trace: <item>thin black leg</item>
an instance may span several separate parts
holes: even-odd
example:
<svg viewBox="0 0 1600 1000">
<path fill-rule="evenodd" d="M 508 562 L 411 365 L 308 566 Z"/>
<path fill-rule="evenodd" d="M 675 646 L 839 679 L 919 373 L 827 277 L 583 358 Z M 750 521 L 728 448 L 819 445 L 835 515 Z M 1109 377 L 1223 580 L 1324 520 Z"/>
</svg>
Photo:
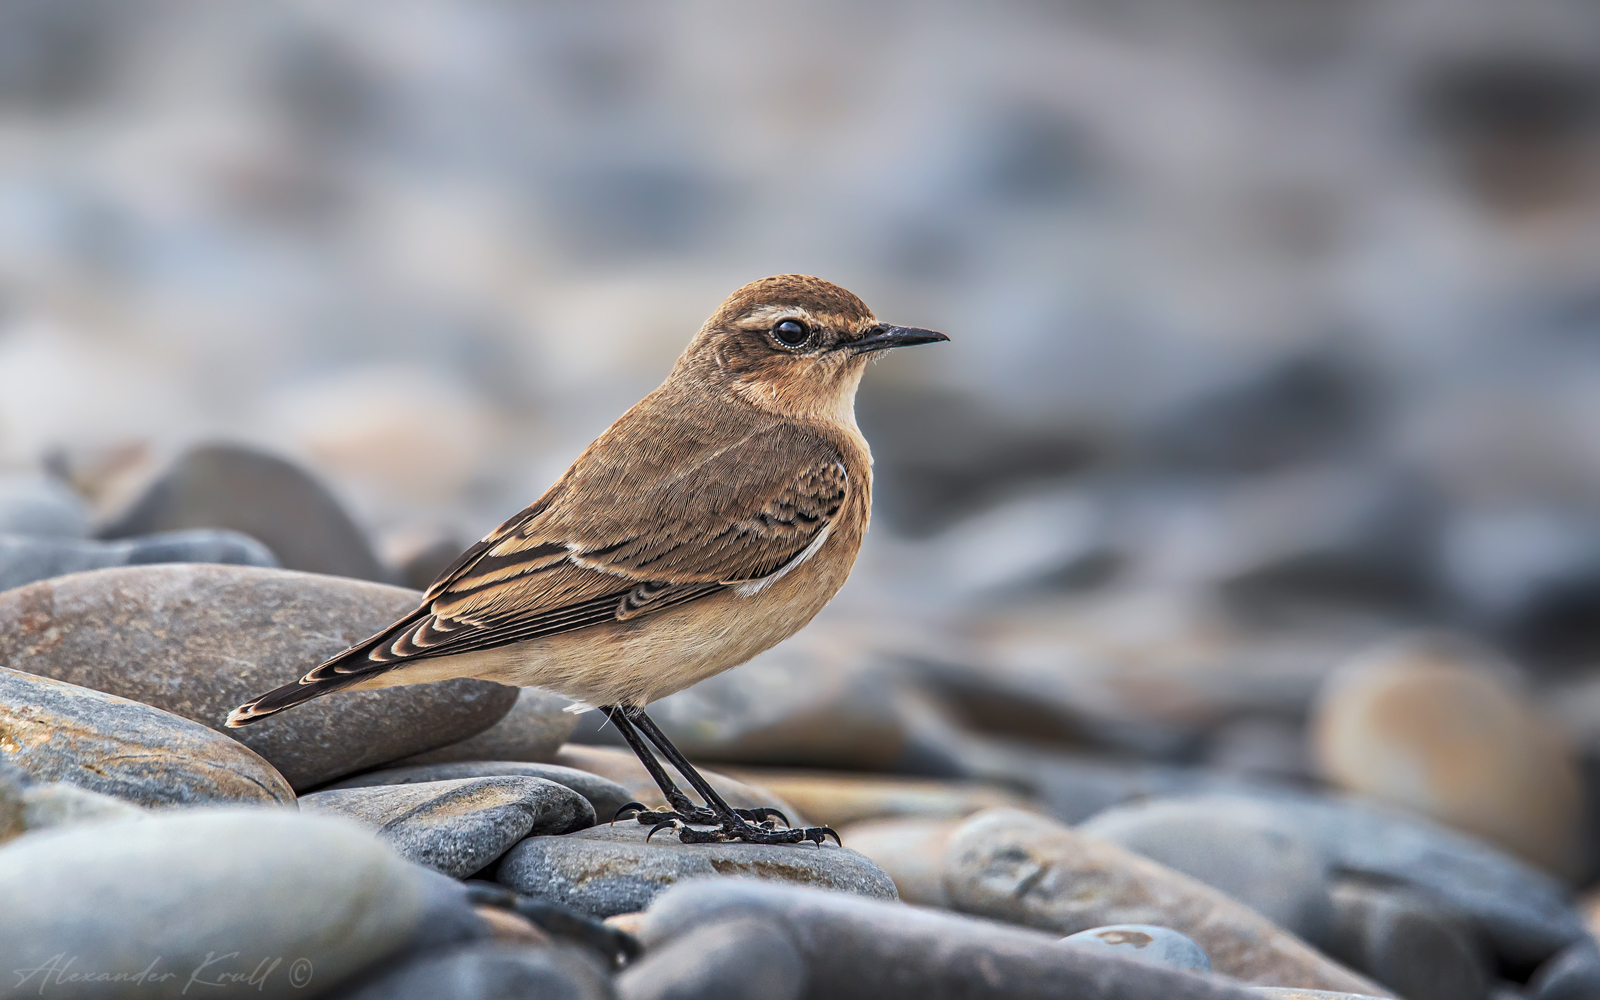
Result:
<svg viewBox="0 0 1600 1000">
<path fill-rule="evenodd" d="M 674 810 L 687 822 L 714 823 L 717 816 L 710 810 L 695 804 L 674 782 L 631 722 L 625 709 L 620 706 L 603 706 L 600 710 L 605 713 L 625 739 L 660 788 Z M 632 811 L 641 814 L 641 822 L 646 822 L 644 816 L 655 816 L 638 803 L 628 803 L 618 813 L 619 817 L 623 811 Z"/>
<path fill-rule="evenodd" d="M 702 797 L 712 811 L 722 814 L 734 813 L 746 819 L 761 821 L 771 818 L 781 819 L 785 826 L 790 825 L 787 816 L 777 809 L 765 807 L 747 810 L 734 810 L 675 746 L 641 708 L 625 707 L 620 709 L 645 737 L 659 749 L 662 755 L 690 784 Z"/>
</svg>

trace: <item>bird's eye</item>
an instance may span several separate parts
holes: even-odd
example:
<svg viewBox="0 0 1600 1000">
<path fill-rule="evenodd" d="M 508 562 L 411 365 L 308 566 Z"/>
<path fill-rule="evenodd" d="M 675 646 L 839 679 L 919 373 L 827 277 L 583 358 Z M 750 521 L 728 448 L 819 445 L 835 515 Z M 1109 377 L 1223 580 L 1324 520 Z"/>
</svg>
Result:
<svg viewBox="0 0 1600 1000">
<path fill-rule="evenodd" d="M 782 344 L 791 347 L 796 347 L 804 343 L 810 335 L 810 331 L 804 323 L 794 319 L 785 319 L 775 325 L 772 329 L 773 336 Z"/>
</svg>

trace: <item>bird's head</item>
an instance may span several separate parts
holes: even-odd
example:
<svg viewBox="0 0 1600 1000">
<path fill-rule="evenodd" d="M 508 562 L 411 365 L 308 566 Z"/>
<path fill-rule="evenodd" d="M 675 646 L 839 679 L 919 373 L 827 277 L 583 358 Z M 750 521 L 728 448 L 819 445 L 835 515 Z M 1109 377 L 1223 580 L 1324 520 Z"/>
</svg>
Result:
<svg viewBox="0 0 1600 1000">
<path fill-rule="evenodd" d="M 785 416 L 851 422 L 856 389 L 869 358 L 886 349 L 949 340 L 940 332 L 882 324 L 856 295 L 834 284 L 808 275 L 779 275 L 749 283 L 728 296 L 684 352 L 674 371 L 674 378 L 689 379 L 723 389 L 764 410 Z"/>
</svg>

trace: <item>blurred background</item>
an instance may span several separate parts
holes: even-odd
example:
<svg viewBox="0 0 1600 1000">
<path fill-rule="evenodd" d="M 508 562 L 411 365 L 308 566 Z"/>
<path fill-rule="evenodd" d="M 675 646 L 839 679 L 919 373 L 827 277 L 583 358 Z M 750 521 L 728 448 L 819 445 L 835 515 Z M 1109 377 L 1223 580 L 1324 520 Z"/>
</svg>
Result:
<svg viewBox="0 0 1600 1000">
<path fill-rule="evenodd" d="M 102 539 L 207 521 L 152 515 L 151 492 L 194 445 L 227 441 L 285 458 L 326 485 L 376 553 L 336 571 L 420 585 L 456 551 L 538 496 L 593 436 L 657 382 L 704 318 L 735 286 L 770 273 L 811 272 L 853 289 L 886 321 L 945 330 L 954 344 L 888 357 L 869 371 L 858 406 L 878 464 L 874 527 L 856 575 L 794 662 L 751 666 L 789 683 L 740 681 L 776 703 L 833 685 L 840 704 L 873 705 L 861 685 L 892 682 L 891 705 L 862 729 L 902 741 L 882 752 L 726 734 L 735 702 L 665 709 L 702 756 L 981 778 L 1023 787 L 1069 818 L 1094 811 L 1055 764 L 1094 762 L 1102 799 L 1231 777 L 1363 790 L 1493 838 L 1574 880 L 1595 870 L 1585 814 L 1600 744 L 1600 17 L 1580 0 L 1008 0 L 990 3 L 513 2 L 509 0 L 0 0 L 0 470 L 69 484 Z M 285 565 L 321 569 L 274 543 L 271 525 L 254 532 Z M 1459 694 L 1442 663 L 1489 687 Z"/>
</svg>

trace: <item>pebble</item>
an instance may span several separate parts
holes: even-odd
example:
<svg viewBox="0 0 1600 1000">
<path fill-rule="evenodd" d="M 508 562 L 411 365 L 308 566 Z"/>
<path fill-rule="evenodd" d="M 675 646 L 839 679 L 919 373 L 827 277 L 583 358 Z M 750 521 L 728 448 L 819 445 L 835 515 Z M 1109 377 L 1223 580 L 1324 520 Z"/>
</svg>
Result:
<svg viewBox="0 0 1600 1000">
<path fill-rule="evenodd" d="M 599 775 L 623 786 L 632 799 L 652 809 L 666 809 L 667 803 L 655 781 L 631 750 L 568 744 L 557 754 L 554 763 Z M 808 825 L 806 815 L 782 798 L 764 787 L 752 785 L 712 770 L 698 767 L 699 772 L 730 805 L 736 808 L 771 807 L 783 811 L 793 825 Z M 688 785 L 669 766 L 668 770 L 681 788 L 688 789 Z M 691 791 L 690 796 L 698 801 L 698 797 Z"/>
<path fill-rule="evenodd" d="M 797 886 L 733 879 L 687 883 L 662 894 L 647 912 L 640 931 L 649 954 L 700 927 L 732 920 L 762 920 L 784 929 L 799 951 L 807 972 L 807 997 L 854 1000 L 915 997 L 919 1000 L 995 997 L 1019 1000 L 1249 1000 L 1254 994 L 1225 979 L 1136 962 L 1085 949 L 1058 946 L 1049 935 L 945 912 Z"/>
<path fill-rule="evenodd" d="M 1068 935 L 1095 927 L 1117 924 L 1154 924 L 1170 927 L 1194 939 L 1207 954 L 1217 971 L 1249 983 L 1381 993 L 1371 983 L 1327 958 L 1248 907 L 1199 882 L 1111 843 L 1087 837 L 1047 818 L 1016 810 L 999 809 L 977 814 L 953 832 L 945 854 L 945 886 L 953 907 L 960 911 Z"/>
<path fill-rule="evenodd" d="M 236 444 L 211 444 L 195 447 L 182 455 L 96 533 L 108 540 L 190 528 L 223 528 L 241 532 L 266 544 L 285 568 L 365 580 L 382 580 L 386 575 L 368 540 L 331 492 L 304 470 L 279 457 Z"/>
<path fill-rule="evenodd" d="M 277 560 L 263 544 L 235 531 L 193 530 L 146 535 L 113 542 L 68 538 L 45 538 L 0 534 L 0 591 L 51 577 L 118 566 L 170 563 L 209 563 L 277 567 Z"/>
<path fill-rule="evenodd" d="M 792 804 L 813 822 L 837 828 L 871 819 L 896 818 L 942 819 L 963 817 L 987 808 L 1007 806 L 1026 807 L 1027 799 L 1007 789 L 982 783 L 829 772 L 798 772 L 737 767 L 729 769 L 733 776 L 772 791 L 784 801 Z"/>
<path fill-rule="evenodd" d="M 1212 808 L 1213 800 L 1176 799 L 1155 801 L 1108 812 L 1077 827 L 1079 834 L 1111 841 L 1218 890 L 1252 908 L 1273 923 L 1314 944 L 1324 943 L 1334 917 L 1329 891 L 1329 864 L 1321 846 L 1310 834 L 1272 808 L 1231 800 L 1226 808 Z"/>
<path fill-rule="evenodd" d="M 56 479 L 38 475 L 9 474 L 0 476 L 0 535 L 11 535 L 70 539 L 86 537 L 90 528 L 88 504 L 67 486 Z"/>
<path fill-rule="evenodd" d="M 1326 951 L 1359 969 L 1408 1000 L 1489 1000 L 1490 978 L 1483 949 L 1478 945 L 1470 922 L 1424 894 L 1402 887 L 1345 879 L 1333 888 L 1336 919 Z"/>
<path fill-rule="evenodd" d="M 797 1000 L 807 995 L 808 982 L 805 962 L 789 933 L 774 920 L 738 919 L 693 927 L 660 948 L 651 950 L 644 960 L 626 969 L 617 979 L 617 993 L 621 1000 Z"/>
<path fill-rule="evenodd" d="M 618 783 L 592 773 L 558 765 L 516 761 L 484 760 L 387 768 L 344 779 L 328 786 L 322 790 L 408 784 L 465 778 L 513 775 L 549 780 L 573 790 L 590 802 L 597 820 L 609 822 L 623 805 L 631 801 L 628 791 Z"/>
<path fill-rule="evenodd" d="M 1063 938 L 1061 943 L 1073 946 L 1104 951 L 1121 956 L 1172 968 L 1196 971 L 1211 971 L 1210 959 L 1195 941 L 1165 926 L 1126 924 L 1089 929 Z"/>
<path fill-rule="evenodd" d="M 296 797 L 284 778 L 252 750 L 196 722 L 141 703 L 61 681 L 0 667 L 0 758 L 23 768 L 35 781 L 61 781 L 136 804 L 155 807 L 257 803 L 293 805 Z"/>
<path fill-rule="evenodd" d="M 1401 640 L 1357 658 L 1329 675 L 1310 721 L 1314 752 L 1320 770 L 1330 781 L 1357 794 L 1399 805 L 1483 838 L 1557 874 L 1575 876 L 1586 862 L 1583 834 L 1583 798 L 1575 751 L 1554 725 L 1481 654 L 1458 640 L 1435 636 Z"/>
<path fill-rule="evenodd" d="M 333 1000 L 528 1000 L 610 1000 L 614 995 L 608 977 L 599 963 L 581 949 L 559 945 L 532 946 L 502 942 L 479 942 L 437 954 L 427 954 L 394 967 L 352 989 L 339 991 Z"/>
<path fill-rule="evenodd" d="M 663 889 L 688 879 L 721 876 L 743 876 L 805 884 L 882 899 L 895 899 L 895 885 L 888 875 L 857 852 L 834 845 L 761 845 L 744 843 L 682 844 L 671 831 L 663 831 L 646 843 L 650 828 L 632 821 L 600 826 L 559 837 L 533 837 L 519 843 L 505 855 L 495 872 L 495 880 L 520 893 L 556 902 L 601 918 L 644 909 Z"/>
<path fill-rule="evenodd" d="M 1267 987 L 1251 987 L 1248 992 L 1255 997 L 1264 997 L 1270 1000 L 1381 1000 L 1368 994 L 1360 994 L 1344 992 Z"/>
<path fill-rule="evenodd" d="M 1574 943 L 1539 968 L 1529 982 L 1527 994 L 1529 1000 L 1593 1000 L 1600 995 L 1600 947 L 1591 939 Z"/>
<path fill-rule="evenodd" d="M 0 844 L 12 839 L 27 831 L 27 809 L 26 794 L 31 781 L 24 771 L 0 756 Z"/>
<path fill-rule="evenodd" d="M 536 688 L 521 688 L 517 699 L 508 712 L 489 728 L 468 738 L 397 762 L 405 765 L 473 761 L 512 761 L 551 762 L 577 724 L 577 716 L 562 710 L 570 703 L 567 699 Z"/>
<path fill-rule="evenodd" d="M 203 984 L 250 985 L 251 995 L 278 998 L 313 996 L 407 943 L 429 917 L 423 874 L 351 821 L 262 809 L 203 809 L 161 814 L 133 822 L 80 826 L 27 835 L 0 848 L 0 911 L 6 914 L 7 933 L 0 935 L 0 968 L 7 970 L 9 989 L 71 1000 L 104 1000 L 106 996 L 192 997 Z"/>
<path fill-rule="evenodd" d="M 222 729 L 227 713 L 243 701 L 298 678 L 317 663 L 415 608 L 420 596 L 414 591 L 330 576 L 253 567 L 175 564 L 111 569 L 46 580 L 0 594 L 0 664 L 139 701 L 218 729 L 263 756 L 297 791 L 464 738 L 491 726 L 516 700 L 516 689 L 484 681 L 460 680 L 330 695 L 239 730 Z"/>
<path fill-rule="evenodd" d="M 303 796 L 299 806 L 305 811 L 345 816 L 377 829 L 381 838 L 408 859 L 456 878 L 464 878 L 485 868 L 517 842 L 532 834 L 559 834 L 594 825 L 594 809 L 581 795 L 562 785 L 536 777 L 495 776 L 320 791 Z"/>
<path fill-rule="evenodd" d="M 140 819 L 148 814 L 146 810 L 129 802 L 63 782 L 53 782 L 47 784 L 29 785 L 22 792 L 24 825 L 29 832 L 60 827 Z"/>
<path fill-rule="evenodd" d="M 922 819 L 868 820 L 838 829 L 842 840 L 888 873 L 895 884 L 899 897 L 905 902 L 924 906 L 949 907 L 943 880 L 944 851 L 950 835 L 960 824 L 960 820 Z"/>
</svg>

